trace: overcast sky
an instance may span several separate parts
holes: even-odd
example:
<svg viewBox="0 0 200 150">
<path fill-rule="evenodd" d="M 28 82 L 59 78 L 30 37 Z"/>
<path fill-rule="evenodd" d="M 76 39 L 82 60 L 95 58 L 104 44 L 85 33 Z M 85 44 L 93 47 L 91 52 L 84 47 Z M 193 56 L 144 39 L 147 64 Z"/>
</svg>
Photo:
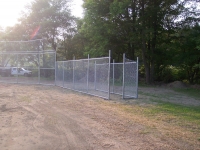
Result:
<svg viewBox="0 0 200 150">
<path fill-rule="evenodd" d="M 1 27 L 12 26 L 17 23 L 17 20 L 20 16 L 20 12 L 24 9 L 25 5 L 26 5 L 32 1 L 30 0 L 0 0 L 0 25 Z M 74 0 L 74 2 L 72 4 L 72 14 L 77 17 L 82 17 L 83 10 L 81 6 L 83 3 L 83 1 L 81 0 Z"/>
</svg>

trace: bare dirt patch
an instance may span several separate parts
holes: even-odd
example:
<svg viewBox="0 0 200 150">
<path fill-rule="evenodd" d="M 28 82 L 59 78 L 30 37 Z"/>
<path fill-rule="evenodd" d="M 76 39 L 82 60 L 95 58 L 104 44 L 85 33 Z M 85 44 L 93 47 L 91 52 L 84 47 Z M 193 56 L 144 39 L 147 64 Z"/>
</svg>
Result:
<svg viewBox="0 0 200 150">
<path fill-rule="evenodd" d="M 162 149 L 199 149 L 200 143 L 194 140 L 194 138 L 190 139 L 193 135 L 188 132 L 183 132 L 177 126 L 176 131 L 168 124 L 163 124 L 159 122 L 152 122 L 143 116 L 133 115 L 124 110 L 129 108 L 141 111 L 140 105 L 144 104 L 148 104 L 149 97 L 148 92 L 153 93 L 149 90 L 159 92 L 159 90 L 150 88 L 143 89 L 138 100 L 130 100 L 126 101 L 122 100 L 118 97 L 113 97 L 113 100 L 108 101 L 95 97 L 82 94 L 53 86 L 16 85 L 12 84 L 0 84 L 0 150 L 36 150 L 42 150 L 48 149 L 57 150 L 68 150 L 72 149 L 83 150 L 88 150 L 92 149 L 99 150 L 127 150 L 140 149 L 144 150 L 155 149 L 161 150 Z M 180 133 L 188 134 L 185 138 L 180 138 L 183 136 Z M 174 134 L 166 135 L 170 132 L 175 132 Z M 126 104 L 140 104 L 134 106 Z M 194 100 L 194 103 L 199 103 Z"/>
</svg>

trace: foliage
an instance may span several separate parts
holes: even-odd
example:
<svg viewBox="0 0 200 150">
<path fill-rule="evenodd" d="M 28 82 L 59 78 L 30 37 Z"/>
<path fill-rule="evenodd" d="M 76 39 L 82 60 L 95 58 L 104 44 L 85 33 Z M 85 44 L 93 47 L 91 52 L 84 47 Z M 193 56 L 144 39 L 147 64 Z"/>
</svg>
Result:
<svg viewBox="0 0 200 150">
<path fill-rule="evenodd" d="M 184 27 L 189 27 L 192 31 L 195 24 L 198 20 L 197 14 L 191 9 L 186 7 L 189 1 L 170 0 L 166 1 L 160 0 L 156 1 L 142 0 L 132 0 L 134 1 L 127 0 L 123 1 L 119 0 L 110 1 L 86 0 L 84 4 L 85 14 L 83 26 L 81 26 L 80 31 L 87 39 L 85 47 L 85 51 L 94 55 L 101 55 L 106 54 L 106 50 L 111 49 L 113 53 L 112 55 L 118 62 L 123 52 L 131 59 L 135 59 L 135 55 L 142 57 L 142 60 L 145 72 L 146 83 L 150 83 L 156 80 L 163 80 L 167 82 L 178 80 L 182 80 L 186 77 L 192 84 L 194 77 L 196 82 L 197 76 L 193 77 L 197 72 L 199 64 L 197 60 L 199 55 L 193 56 L 193 51 L 189 53 L 181 52 L 186 47 L 183 43 L 179 44 L 179 37 L 175 37 L 174 35 L 179 35 L 180 32 L 185 32 Z M 191 41 L 186 41 L 186 45 L 190 43 L 199 50 L 199 45 L 197 44 L 199 41 L 197 37 L 199 32 L 195 32 L 197 36 L 191 35 L 186 33 L 185 39 L 190 37 Z M 186 63 L 187 57 L 184 62 L 176 64 L 183 59 L 182 55 L 189 55 L 191 56 Z M 186 65 L 187 63 L 188 69 L 184 69 L 186 75 L 182 75 L 183 71 L 182 66 Z M 180 69 L 181 76 L 178 75 L 179 71 Z M 172 65 L 172 69 L 168 67 Z"/>
<path fill-rule="evenodd" d="M 177 37 L 175 45 L 176 47 L 175 58 L 174 62 L 176 62 L 176 66 L 179 66 L 184 69 L 186 75 L 186 79 L 191 83 L 195 83 L 194 82 L 198 83 L 200 79 L 200 66 L 199 68 L 200 60 L 200 51 L 198 48 L 200 45 L 200 27 L 197 23 L 194 27 L 185 27 L 179 30 L 175 36 Z"/>
<path fill-rule="evenodd" d="M 57 60 L 66 60 L 71 59 L 75 56 L 78 58 L 86 57 L 88 53 L 92 57 L 108 56 L 108 50 L 112 50 L 112 56 L 115 60 L 115 62 L 122 61 L 122 54 L 125 53 L 128 58 L 132 60 L 139 56 L 141 61 L 140 75 L 145 78 L 145 82 L 149 84 L 155 81 L 162 81 L 169 82 L 177 80 L 186 80 L 191 83 L 200 83 L 200 36 L 199 15 L 195 8 L 196 0 L 147 0 L 84 0 L 83 6 L 85 14 L 84 19 L 78 19 L 72 16 L 69 8 L 70 4 L 70 0 L 34 0 L 27 8 L 22 17 L 19 19 L 20 23 L 8 28 L 4 31 L 0 28 L 0 40 L 28 40 L 35 29 L 39 29 L 33 39 L 43 38 L 47 40 L 52 48 L 57 50 Z"/>
</svg>

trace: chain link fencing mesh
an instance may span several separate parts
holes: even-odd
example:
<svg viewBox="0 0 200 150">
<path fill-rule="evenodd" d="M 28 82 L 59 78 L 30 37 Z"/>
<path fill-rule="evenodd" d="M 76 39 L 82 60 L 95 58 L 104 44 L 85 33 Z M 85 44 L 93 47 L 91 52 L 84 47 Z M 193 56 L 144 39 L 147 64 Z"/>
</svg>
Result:
<svg viewBox="0 0 200 150">
<path fill-rule="evenodd" d="M 110 74 L 111 82 L 110 87 L 111 93 L 115 94 L 122 95 L 123 91 L 122 93 L 123 87 L 122 89 L 123 85 L 123 63 L 111 63 L 111 76 Z"/>
<path fill-rule="evenodd" d="M 56 61 L 56 52 L 51 50 L 43 51 L 43 42 L 40 40 L 34 40 L 36 41 L 22 42 L 0 42 L 0 82 L 13 83 L 43 84 L 48 85 L 54 85 L 92 95 L 101 97 L 106 99 L 110 99 L 110 93 L 121 95 L 124 98 L 138 98 L 138 61 L 133 61 L 128 59 L 124 57 L 124 63 L 110 63 L 110 53 L 109 57 L 97 58 L 92 58 L 76 60 L 64 61 Z M 31 74 L 23 73 L 23 69 L 27 71 L 31 72 Z M 13 74 L 11 69 L 18 73 Z"/>
<path fill-rule="evenodd" d="M 129 59 L 125 58 L 124 71 L 124 90 L 123 97 L 124 99 L 129 98 L 138 98 L 138 64 L 137 62 L 139 61 L 133 61 Z"/>
<path fill-rule="evenodd" d="M 52 50 L 45 50 L 45 51 L 42 49 L 43 45 L 42 40 L 33 40 L 35 41 L 4 42 L 0 42 L 0 82 L 13 83 L 39 84 L 49 84 L 51 85 L 55 84 L 55 61 L 56 52 Z"/>
<path fill-rule="evenodd" d="M 56 64 L 56 85 L 59 86 L 77 91 L 104 98 L 109 99 L 109 57 L 105 57 L 103 58 L 99 58 L 83 59 L 79 60 L 61 61 L 57 61 Z"/>
<path fill-rule="evenodd" d="M 138 96 L 138 61 L 134 61 L 126 58 L 124 56 L 124 62 L 122 63 L 116 63 L 113 61 L 115 63 L 111 63 L 111 74 L 110 76 L 111 80 L 110 85 L 111 93 L 121 95 L 124 99 L 129 98 L 137 98 Z"/>
</svg>

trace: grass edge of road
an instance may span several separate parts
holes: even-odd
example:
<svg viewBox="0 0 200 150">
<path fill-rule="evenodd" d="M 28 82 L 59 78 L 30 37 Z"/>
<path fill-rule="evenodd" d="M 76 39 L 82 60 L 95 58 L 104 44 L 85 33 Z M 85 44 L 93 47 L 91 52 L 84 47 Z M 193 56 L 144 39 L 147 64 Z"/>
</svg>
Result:
<svg viewBox="0 0 200 150">
<path fill-rule="evenodd" d="M 123 103 L 123 104 L 119 103 L 111 104 L 112 106 L 114 105 L 130 118 L 132 118 L 131 120 L 140 124 L 144 125 L 148 130 L 148 133 L 147 131 L 141 132 L 146 134 L 150 133 L 150 130 L 155 131 L 154 128 L 155 129 L 160 132 L 167 137 L 175 139 L 179 139 L 188 143 L 195 145 L 195 144 L 200 145 L 200 106 L 188 106 L 180 104 L 176 104 L 171 102 L 168 102 L 161 100 L 166 96 L 163 95 L 159 95 L 155 93 L 151 94 L 143 92 L 138 93 L 146 98 L 147 96 L 149 100 L 142 103 L 138 103 L 130 104 Z M 191 95 L 193 94 L 195 90 L 191 89 L 189 93 L 184 93 L 184 90 L 180 90 L 176 92 L 183 94 L 187 96 L 189 101 L 190 96 L 191 97 L 196 97 L 196 95 Z M 171 96 L 175 96 L 173 92 Z M 172 91 L 177 91 L 173 89 L 172 89 Z M 168 95 L 166 95 L 167 98 Z"/>
</svg>

